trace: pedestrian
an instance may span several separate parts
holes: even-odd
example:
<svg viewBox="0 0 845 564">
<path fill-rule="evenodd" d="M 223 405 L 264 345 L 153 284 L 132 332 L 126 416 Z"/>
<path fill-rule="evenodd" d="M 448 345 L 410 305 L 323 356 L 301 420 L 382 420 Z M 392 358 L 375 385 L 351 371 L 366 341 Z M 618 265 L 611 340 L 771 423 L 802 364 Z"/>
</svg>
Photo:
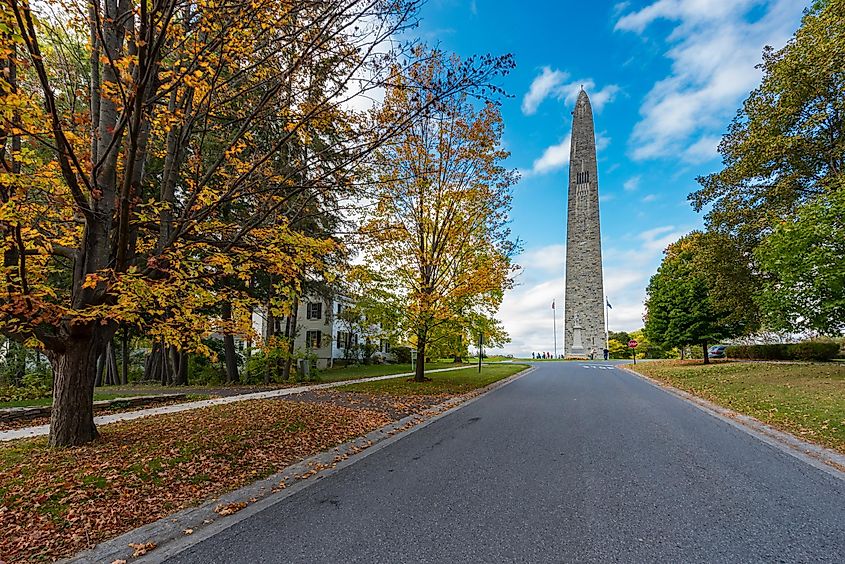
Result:
<svg viewBox="0 0 845 564">
<path fill-rule="evenodd" d="M 608 360 L 609 358 L 609 349 L 605 348 L 604 347 L 603 352 L 604 360 Z"/>
<path fill-rule="evenodd" d="M 535 354 L 534 352 L 530 353 L 532 354 L 532 359 L 535 359 Z"/>
<path fill-rule="evenodd" d="M 591 348 L 589 354 L 589 356 L 590 360 L 594 360 L 595 354 L 596 354 L 596 350 L 595 348 Z"/>
</svg>

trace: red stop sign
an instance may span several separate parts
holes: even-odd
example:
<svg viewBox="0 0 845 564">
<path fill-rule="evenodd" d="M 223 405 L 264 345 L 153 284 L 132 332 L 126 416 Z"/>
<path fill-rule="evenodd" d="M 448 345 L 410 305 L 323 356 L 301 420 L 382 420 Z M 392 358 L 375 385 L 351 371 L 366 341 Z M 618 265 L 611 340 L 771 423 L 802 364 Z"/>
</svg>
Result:
<svg viewBox="0 0 845 564">
<path fill-rule="evenodd" d="M 638 346 L 638 342 L 636 340 L 632 339 L 628 341 L 628 347 L 631 348 L 635 348 Z"/>
</svg>

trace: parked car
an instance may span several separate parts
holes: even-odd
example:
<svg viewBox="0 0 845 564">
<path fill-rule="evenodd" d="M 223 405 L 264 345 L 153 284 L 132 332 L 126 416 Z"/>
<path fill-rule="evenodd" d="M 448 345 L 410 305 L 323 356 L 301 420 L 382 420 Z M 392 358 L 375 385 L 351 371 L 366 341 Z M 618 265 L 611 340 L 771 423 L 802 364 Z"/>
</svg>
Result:
<svg viewBox="0 0 845 564">
<path fill-rule="evenodd" d="M 710 358 L 726 358 L 726 353 L 727 345 L 713 345 L 708 350 L 708 354 Z"/>
</svg>

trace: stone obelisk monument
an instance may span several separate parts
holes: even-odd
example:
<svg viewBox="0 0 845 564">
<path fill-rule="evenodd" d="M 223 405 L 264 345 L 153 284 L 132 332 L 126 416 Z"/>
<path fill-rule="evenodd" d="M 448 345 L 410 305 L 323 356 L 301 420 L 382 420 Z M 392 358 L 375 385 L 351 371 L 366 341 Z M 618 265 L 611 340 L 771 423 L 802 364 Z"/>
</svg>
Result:
<svg viewBox="0 0 845 564">
<path fill-rule="evenodd" d="M 597 358 L 601 358 L 602 351 L 606 346 L 605 321 L 605 301 L 603 285 L 596 148 L 592 108 L 587 94 L 582 88 L 574 108 L 571 140 L 567 219 L 565 307 L 564 322 L 564 352 L 567 357 L 588 357 L 593 350 Z"/>
</svg>

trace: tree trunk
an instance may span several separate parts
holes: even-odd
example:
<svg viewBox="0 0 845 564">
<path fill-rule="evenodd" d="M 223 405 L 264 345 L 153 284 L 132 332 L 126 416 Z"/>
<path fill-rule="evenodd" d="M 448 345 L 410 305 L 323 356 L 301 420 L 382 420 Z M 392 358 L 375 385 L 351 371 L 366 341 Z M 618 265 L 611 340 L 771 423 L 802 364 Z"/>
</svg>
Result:
<svg viewBox="0 0 845 564">
<path fill-rule="evenodd" d="M 708 349 L 707 344 L 706 342 L 702 342 L 703 353 L 704 359 L 704 364 L 710 364 L 709 353 Z"/>
<path fill-rule="evenodd" d="M 288 317 L 287 344 L 287 350 L 283 367 L 282 378 L 283 382 L 289 380 L 292 363 L 292 359 L 295 347 L 295 340 L 297 332 L 298 309 L 299 305 L 299 298 L 298 296 L 294 298 L 292 306 L 291 313 Z"/>
<path fill-rule="evenodd" d="M 177 385 L 185 386 L 188 385 L 188 360 L 189 358 L 187 352 L 179 352 L 178 354 L 179 362 L 176 381 Z"/>
<path fill-rule="evenodd" d="M 234 337 L 231 333 L 223 335 L 225 364 L 227 383 L 238 382 L 239 378 Z M 222 319 L 225 321 L 231 321 L 232 317 L 232 310 L 230 302 L 226 301 L 222 303 Z"/>
<path fill-rule="evenodd" d="M 94 384 L 94 387 L 99 387 L 103 385 L 103 376 L 105 364 L 105 354 L 99 356 L 97 360 L 96 373 Z"/>
<path fill-rule="evenodd" d="M 271 300 L 269 296 L 265 303 L 266 313 L 266 329 L 264 338 L 265 354 L 265 361 L 263 381 L 265 385 L 269 384 L 271 380 L 271 376 L 273 369 L 273 363 L 271 360 L 271 347 L 273 346 L 275 333 L 275 317 L 271 310 Z"/>
<path fill-rule="evenodd" d="M 68 341 L 64 352 L 49 352 L 49 358 L 53 369 L 54 379 L 53 404 L 50 421 L 49 446 L 60 447 L 81 445 L 97 438 L 98 434 L 93 418 L 93 393 L 98 359 L 104 352 L 104 342 L 90 336 L 82 339 L 75 339 Z"/>
<path fill-rule="evenodd" d="M 417 349 L 417 361 L 414 380 L 418 382 L 422 382 L 426 381 L 425 372 L 425 360 L 427 335 L 418 335 Z"/>
<path fill-rule="evenodd" d="M 128 345 L 129 337 L 128 333 L 130 328 L 124 326 L 121 337 L 122 353 L 121 364 L 122 362 L 120 382 L 123 385 L 128 384 L 129 356 L 129 350 Z"/>
</svg>

